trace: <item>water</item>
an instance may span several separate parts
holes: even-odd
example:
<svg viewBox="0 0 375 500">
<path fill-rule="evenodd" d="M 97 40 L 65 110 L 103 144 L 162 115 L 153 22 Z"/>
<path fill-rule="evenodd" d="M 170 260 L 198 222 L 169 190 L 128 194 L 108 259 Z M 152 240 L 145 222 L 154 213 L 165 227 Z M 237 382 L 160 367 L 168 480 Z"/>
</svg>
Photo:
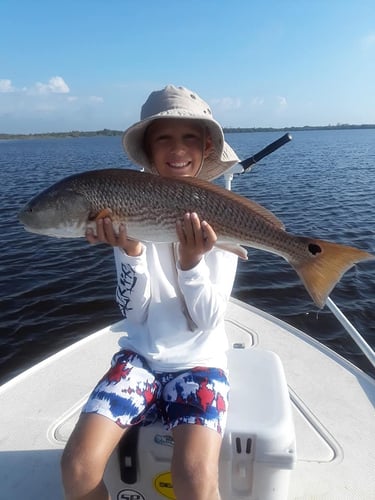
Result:
<svg viewBox="0 0 375 500">
<path fill-rule="evenodd" d="M 125 168 L 130 166 L 122 150 L 119 136 L 85 138 L 0 141 L 0 229 L 1 233 L 0 248 L 0 383 L 6 380 L 50 354 L 100 328 L 119 319 L 120 315 L 114 300 L 115 278 L 112 251 L 108 246 L 89 246 L 85 240 L 59 240 L 26 233 L 15 217 L 19 208 L 35 194 L 59 179 L 73 173 L 98 168 Z M 293 134 L 293 141 L 266 158 L 249 173 L 236 176 L 232 186 L 233 191 L 251 198 L 273 211 L 285 224 L 288 231 L 354 245 L 369 251 L 375 252 L 374 208 L 375 202 L 375 130 L 300 131 Z M 248 262 L 240 262 L 233 295 L 282 319 L 307 332 L 370 373 L 371 369 L 368 362 L 328 309 L 318 311 L 289 265 L 277 256 L 250 249 Z M 348 272 L 333 291 L 331 297 L 371 346 L 375 347 L 375 262 L 364 262 Z M 283 134 L 281 133 L 228 134 L 227 139 L 242 158 L 249 157 Z"/>
</svg>

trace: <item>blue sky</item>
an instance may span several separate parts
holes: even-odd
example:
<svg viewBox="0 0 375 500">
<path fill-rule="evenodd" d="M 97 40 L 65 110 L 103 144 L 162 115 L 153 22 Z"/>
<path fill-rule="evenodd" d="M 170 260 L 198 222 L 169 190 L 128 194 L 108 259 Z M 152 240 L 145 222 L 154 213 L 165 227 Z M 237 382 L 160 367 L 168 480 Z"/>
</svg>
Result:
<svg viewBox="0 0 375 500">
<path fill-rule="evenodd" d="M 280 127 L 345 123 L 375 123 L 375 0 L 158 0 L 66 0 L 62 1 L 28 0 L 0 0 L 0 133 L 28 133 L 71 130 L 124 129 L 138 119 L 140 107 L 150 92 L 171 83 L 185 86 L 196 91 L 211 105 L 214 115 L 224 126 L 255 127 Z"/>
</svg>

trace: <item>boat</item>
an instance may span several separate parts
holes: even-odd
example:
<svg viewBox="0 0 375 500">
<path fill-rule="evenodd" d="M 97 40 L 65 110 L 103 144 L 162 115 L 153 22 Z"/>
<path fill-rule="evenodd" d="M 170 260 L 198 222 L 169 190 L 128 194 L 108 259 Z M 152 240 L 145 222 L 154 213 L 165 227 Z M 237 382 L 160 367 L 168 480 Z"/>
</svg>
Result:
<svg viewBox="0 0 375 500">
<path fill-rule="evenodd" d="M 221 450 L 219 476 L 222 500 L 370 500 L 375 498 L 375 379 L 307 334 L 261 310 L 231 297 L 225 319 L 229 347 L 228 355 L 231 391 L 228 421 Z M 105 371 L 124 331 L 124 323 L 120 321 L 95 332 L 21 373 L 0 387 L 0 499 L 59 500 L 64 498 L 60 475 L 60 459 L 65 445 L 92 388 Z M 104 476 L 113 500 L 150 500 L 175 499 L 170 469 L 173 441 L 172 435 L 157 422 L 145 427 L 134 426 L 125 436 L 111 457 Z M 375 366 L 374 352 L 328 298 L 327 304 Z"/>
<path fill-rule="evenodd" d="M 232 390 L 227 429 L 223 442 L 220 464 L 220 486 L 223 500 L 249 499 L 288 499 L 371 500 L 375 491 L 375 442 L 375 380 L 339 355 L 301 331 L 262 311 L 232 298 L 226 316 L 226 325 L 230 346 L 229 356 Z M 59 500 L 63 498 L 59 463 L 62 451 L 78 417 L 81 408 L 97 379 L 103 374 L 123 332 L 121 322 L 100 330 L 64 349 L 22 373 L 0 387 L 0 499 L 5 500 L 24 498 L 30 500 Z M 130 445 L 121 453 L 121 444 L 111 458 L 106 474 L 106 480 L 113 499 L 131 500 L 174 498 L 169 466 L 173 443 L 172 437 L 158 423 L 140 429 L 133 451 Z"/>
</svg>

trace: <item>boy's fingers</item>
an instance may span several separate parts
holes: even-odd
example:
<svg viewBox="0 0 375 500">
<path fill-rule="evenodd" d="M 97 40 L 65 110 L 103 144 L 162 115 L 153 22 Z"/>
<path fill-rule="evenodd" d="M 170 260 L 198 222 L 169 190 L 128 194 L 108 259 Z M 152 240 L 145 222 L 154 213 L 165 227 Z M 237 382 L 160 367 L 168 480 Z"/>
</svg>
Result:
<svg viewBox="0 0 375 500">
<path fill-rule="evenodd" d="M 123 247 L 125 247 L 128 240 L 126 229 L 124 225 L 125 224 L 120 224 L 119 229 L 118 242 L 118 246 Z"/>
<path fill-rule="evenodd" d="M 88 228 L 86 231 L 85 235 L 86 239 L 90 244 L 94 244 L 97 243 L 97 237 L 94 233 L 94 232 L 92 228 Z"/>
<path fill-rule="evenodd" d="M 103 242 L 106 242 L 113 246 L 117 244 L 116 243 L 117 238 L 114 231 L 113 227 L 112 222 L 109 218 L 105 218 L 103 222 L 103 230 L 104 238 Z"/>
<path fill-rule="evenodd" d="M 180 242 L 184 242 L 185 240 L 185 234 L 183 226 L 183 222 L 181 220 L 177 220 L 176 226 L 176 230 L 178 238 Z"/>
<path fill-rule="evenodd" d="M 202 230 L 204 237 L 205 242 L 212 244 L 216 243 L 217 239 L 217 236 L 215 232 L 212 227 L 206 221 L 202 221 Z"/>
<path fill-rule="evenodd" d="M 96 222 L 97 237 L 97 241 L 105 242 L 104 226 L 104 222 L 103 219 L 98 219 Z"/>
</svg>

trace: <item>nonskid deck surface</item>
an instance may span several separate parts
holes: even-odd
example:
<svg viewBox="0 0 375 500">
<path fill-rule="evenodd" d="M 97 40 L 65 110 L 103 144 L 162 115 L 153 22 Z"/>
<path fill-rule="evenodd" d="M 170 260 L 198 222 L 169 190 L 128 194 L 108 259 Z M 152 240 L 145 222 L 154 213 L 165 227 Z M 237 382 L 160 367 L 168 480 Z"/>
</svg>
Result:
<svg viewBox="0 0 375 500">
<path fill-rule="evenodd" d="M 282 361 L 288 384 L 292 405 L 297 444 L 297 464 L 291 475 L 288 499 L 357 499 L 370 500 L 375 488 L 375 451 L 372 445 L 375 433 L 375 381 L 331 351 L 301 332 L 263 312 L 232 299 L 228 308 L 226 323 L 230 342 L 238 347 L 265 349 L 276 353 Z M 11 500 L 15 498 L 58 500 L 63 498 L 60 480 L 59 463 L 61 452 L 79 414 L 80 409 L 96 381 L 106 370 L 112 354 L 118 349 L 119 328 L 115 325 L 98 332 L 63 350 L 15 378 L 0 388 L 0 500 Z"/>
</svg>

